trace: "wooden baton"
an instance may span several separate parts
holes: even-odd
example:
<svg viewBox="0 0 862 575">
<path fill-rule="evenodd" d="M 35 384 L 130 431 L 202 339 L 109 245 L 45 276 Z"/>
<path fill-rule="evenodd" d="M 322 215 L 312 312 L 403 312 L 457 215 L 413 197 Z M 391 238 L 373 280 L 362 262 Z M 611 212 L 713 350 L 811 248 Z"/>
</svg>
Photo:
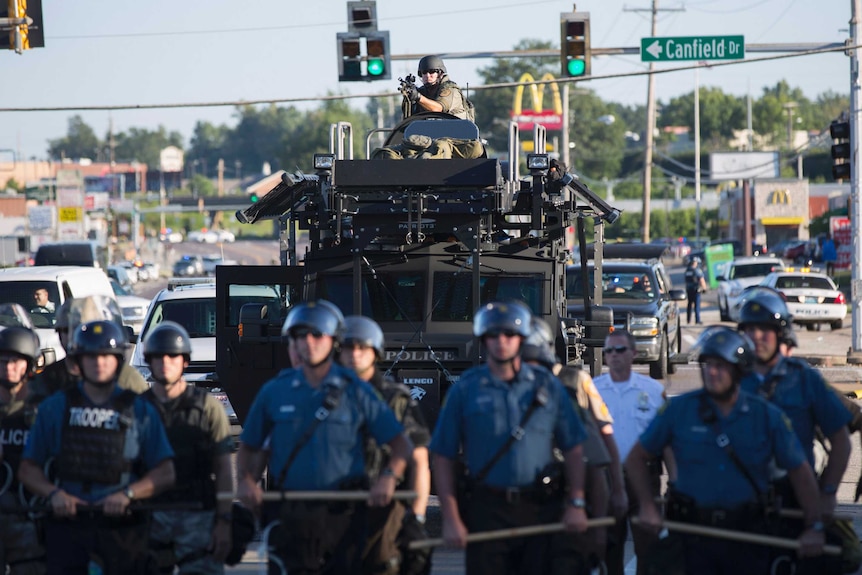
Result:
<svg viewBox="0 0 862 575">
<path fill-rule="evenodd" d="M 489 531 L 467 534 L 467 544 L 487 541 L 538 535 L 564 531 L 566 526 L 562 523 L 553 523 Z M 444 538 L 430 538 L 428 539 L 414 541 L 409 544 L 410 550 L 431 548 L 445 545 Z M 601 517 L 587 520 L 588 528 L 604 527 L 613 525 L 616 519 L 612 517 Z"/>
<path fill-rule="evenodd" d="M 346 501 L 364 501 L 368 499 L 370 495 L 370 491 L 267 491 L 263 493 L 262 501 L 319 501 L 323 502 Z M 408 501 L 416 499 L 417 495 L 415 491 L 396 491 L 393 496 L 393 500 L 406 500 Z M 231 501 L 237 498 L 237 494 L 232 492 L 219 492 L 217 495 L 217 500 L 222 501 Z"/>
</svg>

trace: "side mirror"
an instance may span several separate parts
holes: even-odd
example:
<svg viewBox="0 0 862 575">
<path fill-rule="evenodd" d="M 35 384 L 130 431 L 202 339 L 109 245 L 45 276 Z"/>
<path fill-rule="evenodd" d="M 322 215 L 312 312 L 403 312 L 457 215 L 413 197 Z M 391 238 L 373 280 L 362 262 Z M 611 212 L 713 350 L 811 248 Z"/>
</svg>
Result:
<svg viewBox="0 0 862 575">
<path fill-rule="evenodd" d="M 50 365 L 56 363 L 56 351 L 52 348 L 43 348 L 40 354 L 36 360 L 36 373 L 40 372 Z"/>
<path fill-rule="evenodd" d="M 124 324 L 123 328 L 126 334 L 127 338 L 130 343 L 133 343 L 137 341 L 137 337 L 135 336 L 134 331 L 132 327 Z"/>
<path fill-rule="evenodd" d="M 260 303 L 248 303 L 241 306 L 239 317 L 238 333 L 239 341 L 263 342 L 267 342 L 267 328 L 269 324 L 268 311 L 268 305 Z"/>
</svg>

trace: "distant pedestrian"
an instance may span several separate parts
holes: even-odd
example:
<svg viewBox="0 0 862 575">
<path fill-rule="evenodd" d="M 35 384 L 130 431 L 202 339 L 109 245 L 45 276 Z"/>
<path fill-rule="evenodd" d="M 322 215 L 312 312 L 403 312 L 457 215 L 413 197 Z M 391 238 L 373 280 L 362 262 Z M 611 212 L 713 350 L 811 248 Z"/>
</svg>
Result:
<svg viewBox="0 0 862 575">
<path fill-rule="evenodd" d="M 822 244 L 821 249 L 822 259 L 826 267 L 826 271 L 827 275 L 832 276 L 834 275 L 835 262 L 837 261 L 837 242 L 829 235 L 827 235 Z"/>
<path fill-rule="evenodd" d="M 685 281 L 687 296 L 687 323 L 691 325 L 692 313 L 693 310 L 695 316 L 696 324 L 701 325 L 702 323 L 700 314 L 701 300 L 701 294 L 705 292 L 707 288 L 707 284 L 702 270 L 700 267 L 701 259 L 695 256 L 691 258 L 689 265 L 685 272 Z"/>
</svg>

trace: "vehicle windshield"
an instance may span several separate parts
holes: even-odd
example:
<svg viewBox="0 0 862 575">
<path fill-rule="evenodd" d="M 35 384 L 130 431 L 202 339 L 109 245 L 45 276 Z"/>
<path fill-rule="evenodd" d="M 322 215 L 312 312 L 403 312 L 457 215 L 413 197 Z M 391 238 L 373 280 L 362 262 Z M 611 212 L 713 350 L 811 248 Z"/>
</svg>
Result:
<svg viewBox="0 0 862 575">
<path fill-rule="evenodd" d="M 111 279 L 110 283 L 113 291 L 116 296 L 125 296 L 132 295 L 128 291 L 123 288 L 115 279 Z"/>
<path fill-rule="evenodd" d="M 56 281 L 9 281 L 0 283 L 0 303 L 17 303 L 30 313 L 34 328 L 52 328 L 54 324 L 56 308 L 60 307 L 60 298 Z M 36 292 L 42 292 L 37 299 Z"/>
<path fill-rule="evenodd" d="M 801 276 L 789 276 L 777 277 L 775 285 L 776 289 L 807 288 L 813 289 L 834 290 L 835 288 L 831 283 L 828 278 L 823 277 L 799 275 Z"/>
<path fill-rule="evenodd" d="M 651 278 L 651 274 L 633 270 L 617 272 L 603 270 L 602 278 L 602 295 L 604 300 L 613 300 L 634 303 L 644 303 L 658 299 L 658 290 Z M 567 280 L 566 295 L 568 299 L 582 299 L 584 295 L 584 289 L 580 268 L 570 268 L 567 273 Z M 589 269 L 589 293 L 592 294 L 592 287 L 594 283 L 594 270 Z"/>
<path fill-rule="evenodd" d="M 757 277 L 762 277 L 781 269 L 780 265 L 773 263 L 756 263 L 752 264 L 739 265 L 733 266 L 731 279 L 735 279 Z"/>
<path fill-rule="evenodd" d="M 167 300 L 156 303 L 153 311 L 149 316 L 147 324 L 142 331 L 142 341 L 144 334 L 163 321 L 169 320 L 180 324 L 187 330 L 191 338 L 215 337 L 216 319 L 216 308 L 215 297 L 210 298 L 202 298 Z"/>
</svg>

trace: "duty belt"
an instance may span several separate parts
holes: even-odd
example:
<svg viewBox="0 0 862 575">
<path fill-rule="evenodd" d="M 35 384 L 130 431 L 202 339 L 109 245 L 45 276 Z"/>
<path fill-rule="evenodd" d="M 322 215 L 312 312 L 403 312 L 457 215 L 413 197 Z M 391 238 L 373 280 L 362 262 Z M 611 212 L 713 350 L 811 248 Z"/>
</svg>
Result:
<svg viewBox="0 0 862 575">
<path fill-rule="evenodd" d="M 724 528 L 755 528 L 764 521 L 764 514 L 754 505 L 749 506 L 748 505 L 732 509 L 710 508 L 695 508 L 687 521 L 693 523 L 715 527 Z"/>
<path fill-rule="evenodd" d="M 475 485 L 473 491 L 473 495 L 487 494 L 497 498 L 503 499 L 506 503 L 515 504 L 523 502 L 536 503 L 540 503 L 547 500 L 547 494 L 542 490 L 533 486 L 515 487 L 500 487 L 485 485 Z"/>
</svg>

